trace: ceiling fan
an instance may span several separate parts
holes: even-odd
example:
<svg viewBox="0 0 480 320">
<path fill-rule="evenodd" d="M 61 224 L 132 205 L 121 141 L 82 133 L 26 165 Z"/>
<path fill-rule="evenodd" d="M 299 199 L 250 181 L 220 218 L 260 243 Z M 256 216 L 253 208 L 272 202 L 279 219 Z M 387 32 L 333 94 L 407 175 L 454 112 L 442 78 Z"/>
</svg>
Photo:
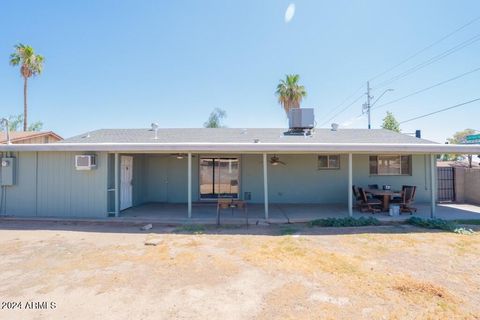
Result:
<svg viewBox="0 0 480 320">
<path fill-rule="evenodd" d="M 275 166 L 279 164 L 284 165 L 286 165 L 286 163 L 280 160 L 278 156 L 275 155 L 270 158 L 270 164 Z"/>
</svg>

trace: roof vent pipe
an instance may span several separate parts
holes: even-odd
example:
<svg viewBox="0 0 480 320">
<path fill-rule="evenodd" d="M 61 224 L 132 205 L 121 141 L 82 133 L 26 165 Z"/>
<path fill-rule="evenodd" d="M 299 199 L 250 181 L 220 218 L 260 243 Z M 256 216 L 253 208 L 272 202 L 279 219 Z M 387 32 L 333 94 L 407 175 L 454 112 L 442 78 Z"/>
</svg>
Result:
<svg viewBox="0 0 480 320">
<path fill-rule="evenodd" d="M 157 140 L 158 138 L 158 131 L 159 125 L 156 123 L 152 123 L 151 126 L 153 132 L 154 130 L 154 139 Z"/>
<path fill-rule="evenodd" d="M 331 130 L 333 131 L 337 131 L 339 127 L 339 124 L 335 123 L 332 123 L 331 126 Z"/>
<path fill-rule="evenodd" d="M 6 118 L 2 118 L 0 121 L 0 125 L 1 124 L 4 126 L 6 137 L 7 144 L 12 144 L 10 139 L 9 130 L 9 122 Z"/>
</svg>

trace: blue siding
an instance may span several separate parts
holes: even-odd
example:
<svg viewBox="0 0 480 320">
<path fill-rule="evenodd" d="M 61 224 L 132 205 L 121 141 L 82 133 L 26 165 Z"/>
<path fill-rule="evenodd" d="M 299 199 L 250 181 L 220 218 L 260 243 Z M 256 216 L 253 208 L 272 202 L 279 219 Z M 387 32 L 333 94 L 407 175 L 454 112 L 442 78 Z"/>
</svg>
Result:
<svg viewBox="0 0 480 320">
<path fill-rule="evenodd" d="M 7 187 L 7 214 L 19 216 L 36 216 L 53 217 L 57 216 L 68 217 L 107 217 L 107 153 L 97 153 L 97 169 L 90 171 L 75 171 L 74 158 L 77 153 L 69 152 L 21 152 L 16 154 L 17 162 L 17 184 L 11 187 Z"/>
<path fill-rule="evenodd" d="M 270 203 L 346 203 L 348 195 L 348 173 L 347 169 L 348 155 L 341 155 L 340 162 L 340 170 L 318 170 L 317 155 L 282 155 L 278 156 L 288 165 L 268 166 L 269 197 Z M 187 159 L 178 160 L 174 157 L 162 155 L 145 155 L 145 163 L 142 174 L 142 181 L 139 180 L 133 185 L 142 190 L 143 198 L 138 197 L 138 203 L 147 202 L 165 202 L 178 203 L 187 201 Z M 353 155 L 353 181 L 355 185 L 364 186 L 371 184 L 390 184 L 395 189 L 400 189 L 403 184 L 417 185 L 417 201 L 424 202 L 429 202 L 429 168 L 425 166 L 425 155 L 414 155 L 412 158 L 413 176 L 369 176 L 369 155 Z M 240 181 L 242 198 L 245 192 L 251 192 L 251 203 L 260 203 L 264 202 L 263 185 L 263 169 L 262 156 L 253 154 L 240 155 L 241 163 Z M 193 183 L 193 201 L 199 201 L 198 182 L 198 155 L 193 160 L 193 171 L 192 175 Z"/>
<path fill-rule="evenodd" d="M 113 209 L 113 192 L 107 198 L 107 188 L 113 188 L 113 156 L 103 152 L 97 153 L 98 169 L 90 171 L 76 171 L 74 165 L 74 152 L 22 152 L 13 154 L 17 159 L 17 184 L 6 188 L 7 194 L 6 208 L 9 215 L 23 216 L 106 217 L 108 211 Z M 340 170 L 318 170 L 317 155 L 279 155 L 280 159 L 288 165 L 268 166 L 269 197 L 270 203 L 346 203 L 348 195 L 347 155 L 341 155 Z M 187 199 L 187 159 L 177 159 L 172 156 L 163 154 L 134 154 L 133 195 L 134 205 L 151 202 L 185 203 Z M 416 155 L 412 157 L 412 176 L 369 176 L 369 155 L 353 155 L 353 184 L 360 186 L 371 184 L 389 184 L 395 189 L 400 189 L 403 184 L 417 185 L 417 202 L 428 202 L 430 198 L 430 172 L 428 156 Z M 251 203 L 260 203 L 264 202 L 263 185 L 263 164 L 261 155 L 246 154 L 240 156 L 240 182 L 241 198 L 246 191 L 251 193 Z M 199 201 L 199 154 L 192 159 L 193 168 L 192 173 L 193 201 Z"/>
</svg>

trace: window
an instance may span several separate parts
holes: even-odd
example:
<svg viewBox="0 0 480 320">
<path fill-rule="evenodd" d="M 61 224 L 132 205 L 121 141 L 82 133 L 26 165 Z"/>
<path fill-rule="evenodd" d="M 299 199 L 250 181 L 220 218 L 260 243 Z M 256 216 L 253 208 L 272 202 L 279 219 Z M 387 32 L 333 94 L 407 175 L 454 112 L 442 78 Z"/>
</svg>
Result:
<svg viewBox="0 0 480 320">
<path fill-rule="evenodd" d="M 409 155 L 379 155 L 377 156 L 370 156 L 369 166 L 371 175 L 412 175 L 411 156 Z"/>
<path fill-rule="evenodd" d="M 234 198 L 239 198 L 239 158 L 200 158 L 200 199 Z"/>
<path fill-rule="evenodd" d="M 339 169 L 340 167 L 340 156 L 338 155 L 319 155 L 318 158 L 318 168 L 319 170 L 326 169 Z"/>
</svg>

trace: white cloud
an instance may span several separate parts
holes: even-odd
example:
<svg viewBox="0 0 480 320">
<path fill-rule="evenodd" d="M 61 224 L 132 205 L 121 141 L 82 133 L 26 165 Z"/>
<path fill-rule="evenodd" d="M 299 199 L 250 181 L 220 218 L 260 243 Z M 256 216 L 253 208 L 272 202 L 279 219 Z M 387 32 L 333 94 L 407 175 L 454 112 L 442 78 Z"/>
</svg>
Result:
<svg viewBox="0 0 480 320">
<path fill-rule="evenodd" d="M 289 23 L 293 18 L 295 14 L 295 5 L 294 3 L 290 3 L 285 12 L 285 16 L 284 18 L 286 23 Z"/>
</svg>

